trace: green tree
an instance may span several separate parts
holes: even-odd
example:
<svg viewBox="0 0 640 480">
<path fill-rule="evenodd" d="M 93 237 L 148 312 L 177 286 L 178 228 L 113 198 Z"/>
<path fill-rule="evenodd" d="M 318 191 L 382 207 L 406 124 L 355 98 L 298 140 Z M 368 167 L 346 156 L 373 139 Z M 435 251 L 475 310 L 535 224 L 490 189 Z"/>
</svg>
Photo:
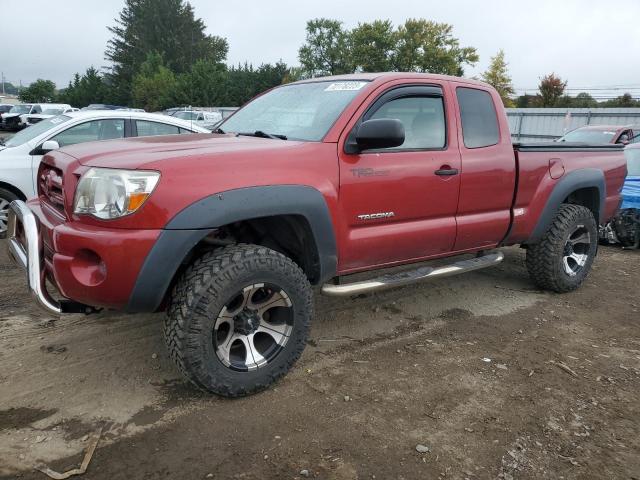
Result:
<svg viewBox="0 0 640 480">
<path fill-rule="evenodd" d="M 618 98 L 608 100 L 599 105 L 603 107 L 616 108 L 625 108 L 640 107 L 640 101 L 634 100 L 632 95 L 630 93 L 626 93 L 621 96 L 616 97 Z"/>
<path fill-rule="evenodd" d="M 393 56 L 396 45 L 396 34 L 394 31 L 392 23 L 388 20 L 377 20 L 371 23 L 361 23 L 350 32 L 352 63 L 356 70 L 367 72 L 383 72 L 393 70 L 394 66 Z"/>
<path fill-rule="evenodd" d="M 61 102 L 70 104 L 76 107 L 83 107 L 93 103 L 108 103 L 109 89 L 103 77 L 97 69 L 93 67 L 89 67 L 83 75 L 76 73 L 72 81 L 70 81 L 66 89 L 60 91 L 57 99 Z"/>
<path fill-rule="evenodd" d="M 576 95 L 576 97 L 572 98 L 571 103 L 571 107 L 582 108 L 590 108 L 599 106 L 598 102 L 587 92 L 581 92 Z"/>
<path fill-rule="evenodd" d="M 198 60 L 192 67 L 190 71 L 178 76 L 174 91 L 170 96 L 174 105 L 193 106 L 224 106 L 227 93 L 228 79 L 227 67 L 223 64 L 204 60 Z"/>
<path fill-rule="evenodd" d="M 448 24 L 429 21 L 422 19 L 410 19 L 396 29 L 397 42 L 395 50 L 395 71 L 424 72 L 462 76 L 464 72 L 464 65 L 473 66 L 480 59 L 474 47 L 461 47 L 458 39 L 452 35 L 453 27 Z"/>
<path fill-rule="evenodd" d="M 19 99 L 23 102 L 31 103 L 42 102 L 50 102 L 55 99 L 56 91 L 56 87 L 53 81 L 41 79 L 38 79 L 27 87 L 21 90 L 19 94 Z"/>
<path fill-rule="evenodd" d="M 132 90 L 134 105 L 152 112 L 167 108 L 172 105 L 172 97 L 176 84 L 176 80 L 173 72 L 164 65 L 162 55 L 157 52 L 152 52 L 147 55 L 147 59 L 141 66 L 138 74 L 134 77 Z"/>
<path fill-rule="evenodd" d="M 159 52 L 164 60 L 164 66 L 175 73 L 186 73 L 197 60 L 204 60 L 215 63 L 225 61 L 228 50 L 227 39 L 206 34 L 204 21 L 195 17 L 193 7 L 183 0 L 125 0 L 125 5 L 118 18 L 115 26 L 108 28 L 114 37 L 108 42 L 105 56 L 112 64 L 110 81 L 115 89 L 114 96 L 119 103 L 130 103 L 132 82 L 140 67 L 150 52 Z"/>
<path fill-rule="evenodd" d="M 353 72 L 349 47 L 349 32 L 343 29 L 342 22 L 324 18 L 307 21 L 306 32 L 306 42 L 299 50 L 299 61 L 309 77 L 327 75 L 333 75 Z"/>
<path fill-rule="evenodd" d="M 514 107 L 514 102 L 512 98 L 515 92 L 512 84 L 512 80 L 507 69 L 508 64 L 505 60 L 505 55 L 503 50 L 499 50 L 497 54 L 492 58 L 489 66 L 486 72 L 481 75 L 483 81 L 491 85 L 497 90 L 501 97 L 505 107 Z"/>
<path fill-rule="evenodd" d="M 554 107 L 558 101 L 563 95 L 566 88 L 567 82 L 562 80 L 560 77 L 555 75 L 555 73 L 552 73 L 542 78 L 538 87 L 541 100 L 541 107 Z"/>
</svg>

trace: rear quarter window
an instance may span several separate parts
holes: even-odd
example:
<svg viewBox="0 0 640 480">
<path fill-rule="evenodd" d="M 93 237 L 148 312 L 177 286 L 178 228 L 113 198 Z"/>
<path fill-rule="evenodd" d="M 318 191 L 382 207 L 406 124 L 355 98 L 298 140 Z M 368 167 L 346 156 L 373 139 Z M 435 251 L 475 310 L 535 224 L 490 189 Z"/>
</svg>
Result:
<svg viewBox="0 0 640 480">
<path fill-rule="evenodd" d="M 499 140 L 499 130 L 497 116 L 494 103 L 491 95 L 487 91 L 471 88 L 459 87 L 456 91 L 461 116 L 463 137 L 464 145 L 468 148 L 478 148 L 491 146 L 497 144 Z"/>
</svg>

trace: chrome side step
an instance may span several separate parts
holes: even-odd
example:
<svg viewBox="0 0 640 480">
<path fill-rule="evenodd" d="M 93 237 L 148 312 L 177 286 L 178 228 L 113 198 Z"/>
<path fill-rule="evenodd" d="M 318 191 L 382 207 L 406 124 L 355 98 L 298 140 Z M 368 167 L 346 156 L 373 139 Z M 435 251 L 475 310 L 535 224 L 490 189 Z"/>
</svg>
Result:
<svg viewBox="0 0 640 480">
<path fill-rule="evenodd" d="M 330 296 L 349 296 L 377 291 L 406 285 L 417 282 L 437 278 L 456 275 L 492 266 L 501 263 L 504 258 L 504 253 L 496 251 L 481 256 L 456 262 L 452 264 L 440 267 L 434 267 L 424 266 L 413 270 L 396 273 L 388 274 L 369 280 L 347 284 L 338 285 L 330 284 L 324 284 L 321 290 L 323 294 Z"/>
</svg>

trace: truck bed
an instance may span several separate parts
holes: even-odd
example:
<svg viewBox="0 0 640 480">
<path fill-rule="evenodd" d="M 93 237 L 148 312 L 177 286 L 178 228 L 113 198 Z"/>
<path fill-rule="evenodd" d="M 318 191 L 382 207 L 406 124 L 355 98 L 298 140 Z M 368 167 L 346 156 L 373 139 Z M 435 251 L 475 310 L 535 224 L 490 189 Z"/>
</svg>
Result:
<svg viewBox="0 0 640 480">
<path fill-rule="evenodd" d="M 534 143 L 513 143 L 518 176 L 513 206 L 513 223 L 506 244 L 535 242 L 540 235 L 540 220 L 555 214 L 555 209 L 551 209 L 549 201 L 553 191 L 556 197 L 563 189 L 555 188 L 561 184 L 571 185 L 573 190 L 579 189 L 581 184 L 587 184 L 587 177 L 600 183 L 600 206 L 598 222 L 604 223 L 613 216 L 619 205 L 619 189 L 626 175 L 626 162 L 623 151 L 624 146 L 616 144 L 592 144 L 561 142 L 538 142 Z M 553 198 L 556 203 L 567 201 L 567 198 Z"/>
</svg>

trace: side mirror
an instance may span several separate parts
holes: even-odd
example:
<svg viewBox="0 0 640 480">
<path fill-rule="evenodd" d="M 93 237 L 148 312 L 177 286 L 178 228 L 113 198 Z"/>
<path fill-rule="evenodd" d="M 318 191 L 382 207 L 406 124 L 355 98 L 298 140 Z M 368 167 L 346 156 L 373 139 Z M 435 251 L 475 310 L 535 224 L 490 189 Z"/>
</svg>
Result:
<svg viewBox="0 0 640 480">
<path fill-rule="evenodd" d="M 396 119 L 381 118 L 383 119 L 374 119 L 365 121 L 359 126 L 355 135 L 356 150 L 361 151 L 371 149 L 377 149 L 397 147 L 403 144 L 405 140 L 405 132 L 403 123 Z"/>
<path fill-rule="evenodd" d="M 60 148 L 60 146 L 58 142 L 54 140 L 47 140 L 41 145 L 40 150 L 43 154 L 45 154 L 53 150 L 56 150 Z"/>
</svg>

